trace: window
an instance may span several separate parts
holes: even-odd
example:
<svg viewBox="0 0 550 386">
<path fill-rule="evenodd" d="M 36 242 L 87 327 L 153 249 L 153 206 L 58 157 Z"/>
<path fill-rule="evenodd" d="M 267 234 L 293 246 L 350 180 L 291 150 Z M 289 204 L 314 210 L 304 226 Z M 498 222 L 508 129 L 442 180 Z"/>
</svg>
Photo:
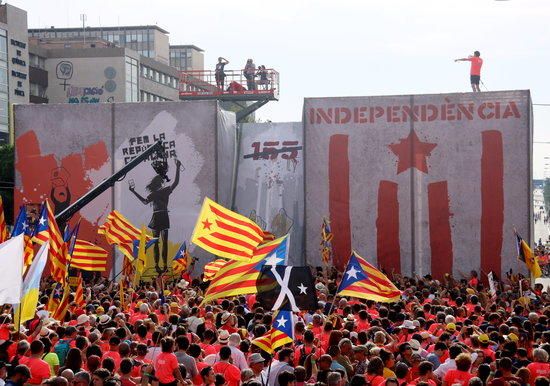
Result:
<svg viewBox="0 0 550 386">
<path fill-rule="evenodd" d="M 6 30 L 0 29 L 0 60 L 7 61 L 7 35 Z"/>
<path fill-rule="evenodd" d="M 41 85 L 33 83 L 30 83 L 30 95 L 45 98 L 46 96 L 46 88 Z"/>
<path fill-rule="evenodd" d="M 125 98 L 127 102 L 139 102 L 138 76 L 138 62 L 135 58 L 126 57 L 126 92 L 126 98 Z"/>
</svg>

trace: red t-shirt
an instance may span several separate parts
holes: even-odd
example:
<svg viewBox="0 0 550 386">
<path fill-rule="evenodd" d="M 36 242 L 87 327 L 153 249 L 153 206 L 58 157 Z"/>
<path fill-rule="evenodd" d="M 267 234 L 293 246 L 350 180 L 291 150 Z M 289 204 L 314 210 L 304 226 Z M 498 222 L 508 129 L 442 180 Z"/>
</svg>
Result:
<svg viewBox="0 0 550 386">
<path fill-rule="evenodd" d="M 154 364 L 155 374 L 158 379 L 160 383 L 170 383 L 175 381 L 175 378 L 173 374 L 174 370 L 178 367 L 178 362 L 177 358 L 173 353 L 169 353 L 161 352 L 157 357 Z"/>
<path fill-rule="evenodd" d="M 444 382 L 448 385 L 450 386 L 458 383 L 462 385 L 463 386 L 467 386 L 469 382 L 470 379 L 474 377 L 475 376 L 467 372 L 454 369 L 453 370 L 449 370 L 446 374 L 444 378 Z"/>
<path fill-rule="evenodd" d="M 115 364 L 115 370 L 118 370 L 120 366 L 121 358 L 119 353 L 115 351 L 108 351 L 104 353 L 101 359 L 102 361 L 106 358 L 112 358 Z"/>
<path fill-rule="evenodd" d="M 472 56 L 474 57 L 469 57 L 468 60 L 469 61 L 471 62 L 470 75 L 480 75 L 481 68 L 483 63 L 483 60 L 479 57 L 478 57 Z"/>
<path fill-rule="evenodd" d="M 42 384 L 43 380 L 50 378 L 50 367 L 48 363 L 41 359 L 37 358 L 29 358 L 26 364 L 30 368 L 31 377 L 28 381 L 29 384 L 38 385 Z"/>
<path fill-rule="evenodd" d="M 527 367 L 530 371 L 530 384 L 533 385 L 535 384 L 535 379 L 540 376 L 549 377 L 550 377 L 550 363 L 532 362 Z"/>
<path fill-rule="evenodd" d="M 369 384 L 372 386 L 381 386 L 381 385 L 385 384 L 386 379 L 382 376 L 376 375 L 371 375 L 365 374 L 365 378 L 368 384 Z"/>
<path fill-rule="evenodd" d="M 241 378 L 240 376 L 240 372 L 239 368 L 232 364 L 225 362 L 219 362 L 213 365 L 213 369 L 215 373 L 223 375 L 227 382 L 227 386 L 239 386 Z"/>
</svg>

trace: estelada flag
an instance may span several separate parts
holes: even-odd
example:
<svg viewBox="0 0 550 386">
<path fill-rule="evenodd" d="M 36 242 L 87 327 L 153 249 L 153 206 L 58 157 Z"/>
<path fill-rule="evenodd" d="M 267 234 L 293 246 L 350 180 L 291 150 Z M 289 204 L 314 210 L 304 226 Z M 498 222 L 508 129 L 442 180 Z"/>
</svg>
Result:
<svg viewBox="0 0 550 386">
<path fill-rule="evenodd" d="M 341 296 L 348 296 L 383 302 L 398 302 L 401 296 L 401 291 L 381 272 L 361 257 L 354 252 L 352 252 L 350 259 L 344 272 L 342 280 L 336 293 Z"/>
<path fill-rule="evenodd" d="M 255 249 L 264 239 L 265 233 L 258 225 L 248 218 L 232 211 L 220 205 L 207 197 L 205 197 L 201 210 L 194 229 L 191 241 L 205 250 L 218 256 L 233 260 L 249 261 L 252 257 Z"/>
<path fill-rule="evenodd" d="M 67 274 L 68 248 L 67 244 L 64 241 L 63 236 L 60 231 L 51 205 L 49 199 L 46 199 L 43 204 L 35 235 L 33 239 L 34 240 L 41 245 L 44 243 L 49 242 L 50 246 L 49 251 L 49 262 L 51 267 L 52 277 L 57 281 L 61 283 L 65 283 Z"/>
<path fill-rule="evenodd" d="M 203 281 L 210 281 L 216 274 L 220 269 L 221 267 L 225 265 L 227 261 L 224 259 L 217 259 L 213 261 L 208 263 L 204 266 L 204 272 Z"/>
<path fill-rule="evenodd" d="M 2 243 L 7 240 L 9 236 L 7 226 L 5 219 L 3 204 L 2 198 L 0 195 L 0 243 Z"/>
<path fill-rule="evenodd" d="M 517 248 L 518 260 L 524 262 L 533 277 L 537 278 L 542 276 L 542 272 L 538 262 L 537 256 L 535 256 L 532 250 L 526 242 L 522 238 L 516 230 L 515 232 L 517 244 Z"/>
<path fill-rule="evenodd" d="M 264 335 L 255 339 L 250 342 L 270 354 L 274 353 L 274 350 L 288 343 L 293 343 L 294 323 L 293 313 L 288 310 L 280 310 L 273 318 L 272 328 Z"/>
</svg>

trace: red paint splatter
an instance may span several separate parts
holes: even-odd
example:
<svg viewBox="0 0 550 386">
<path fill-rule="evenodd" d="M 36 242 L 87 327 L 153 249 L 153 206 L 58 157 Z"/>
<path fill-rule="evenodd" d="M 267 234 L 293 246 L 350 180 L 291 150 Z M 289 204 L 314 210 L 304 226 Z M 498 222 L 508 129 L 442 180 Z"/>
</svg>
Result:
<svg viewBox="0 0 550 386">
<path fill-rule="evenodd" d="M 348 136 L 339 134 L 330 136 L 329 151 L 329 211 L 332 230 L 334 235 L 333 244 L 333 263 L 340 270 L 344 269 L 349 257 L 351 253 L 351 235 L 350 212 L 350 183 L 349 179 L 350 167 L 348 152 Z"/>
<path fill-rule="evenodd" d="M 429 227 L 431 255 L 431 274 L 438 279 L 442 279 L 446 273 L 451 273 L 453 265 L 453 248 L 450 221 L 451 215 L 449 205 L 448 187 L 446 180 L 428 184 Z"/>
<path fill-rule="evenodd" d="M 480 243 L 480 262 L 481 270 L 485 273 L 493 271 L 499 275 L 501 274 L 501 252 L 503 240 L 504 208 L 504 195 L 503 176 L 504 172 L 503 157 L 503 148 L 502 133 L 494 130 L 482 132 L 481 182 L 481 220 Z"/>
<path fill-rule="evenodd" d="M 56 159 L 55 154 L 42 154 L 37 136 L 34 131 L 29 131 L 16 139 L 16 170 L 19 174 L 21 185 L 15 189 L 15 207 L 27 203 L 40 203 L 52 193 L 52 188 L 61 181 L 53 176 L 55 169 L 62 168 L 61 177 L 69 188 L 71 196 L 71 202 L 75 201 L 93 187 L 93 183 L 86 174 L 91 170 L 97 170 L 109 162 L 110 158 L 105 144 L 102 140 L 85 148 L 82 153 L 73 153 L 68 155 L 60 160 Z M 83 217 L 81 223 L 79 233 L 80 238 L 96 243 L 109 251 L 111 250 L 103 237 L 97 234 L 97 226 L 102 214 L 98 214 L 97 219 L 89 220 Z M 96 199 L 101 201 L 107 206 L 106 210 L 110 211 L 110 203 L 109 196 L 105 193 Z M 59 200 L 65 189 L 55 188 L 53 194 Z M 77 213 L 73 218 L 74 223 L 81 216 Z"/>
<path fill-rule="evenodd" d="M 399 231 L 399 213 L 398 190 L 398 184 L 390 181 L 381 180 L 379 185 L 378 196 L 378 214 L 376 222 L 377 232 L 377 258 L 379 266 L 389 272 L 393 270 L 396 274 L 401 272 Z"/>
</svg>

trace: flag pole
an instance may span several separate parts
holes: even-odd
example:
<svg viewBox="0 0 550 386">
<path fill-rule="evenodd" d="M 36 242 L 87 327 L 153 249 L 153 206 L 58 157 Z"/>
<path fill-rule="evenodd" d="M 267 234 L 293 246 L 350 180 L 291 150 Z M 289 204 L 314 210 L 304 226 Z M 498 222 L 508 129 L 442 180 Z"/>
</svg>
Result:
<svg viewBox="0 0 550 386">
<path fill-rule="evenodd" d="M 271 365 L 273 360 L 273 355 L 269 353 L 270 357 L 268 368 L 266 379 L 265 386 L 269 386 L 269 378 L 271 369 Z M 264 385 L 263 381 L 262 380 L 262 385 Z"/>
</svg>

